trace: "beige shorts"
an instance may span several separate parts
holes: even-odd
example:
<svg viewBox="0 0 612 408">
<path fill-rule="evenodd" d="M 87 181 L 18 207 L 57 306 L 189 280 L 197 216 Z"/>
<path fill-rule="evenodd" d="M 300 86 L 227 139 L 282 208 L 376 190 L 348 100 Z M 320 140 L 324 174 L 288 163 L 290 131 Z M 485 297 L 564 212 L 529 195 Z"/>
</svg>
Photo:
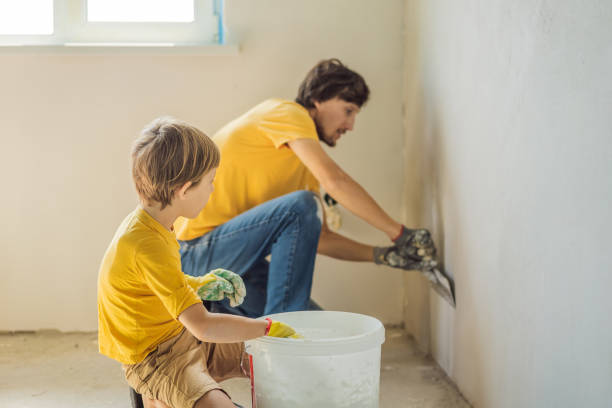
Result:
<svg viewBox="0 0 612 408">
<path fill-rule="evenodd" d="M 141 362 L 133 365 L 122 365 L 128 384 L 139 393 L 149 398 L 161 401 L 174 408 L 191 408 L 203 395 L 214 389 L 219 389 L 225 392 L 218 383 L 228 378 L 244 376 L 240 364 L 244 348 L 244 343 L 230 343 L 222 344 L 201 342 L 185 329 L 180 334 L 162 343 Z"/>
</svg>

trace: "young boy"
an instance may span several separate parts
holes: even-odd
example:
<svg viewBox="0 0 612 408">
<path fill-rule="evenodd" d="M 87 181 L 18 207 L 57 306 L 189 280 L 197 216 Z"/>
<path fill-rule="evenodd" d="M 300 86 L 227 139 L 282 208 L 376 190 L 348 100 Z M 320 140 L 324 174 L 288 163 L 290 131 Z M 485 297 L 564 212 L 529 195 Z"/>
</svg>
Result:
<svg viewBox="0 0 612 408">
<path fill-rule="evenodd" d="M 196 217 L 205 205 L 213 189 L 213 179 L 221 157 L 218 148 L 205 134 L 190 125 L 166 118 L 160 118 L 148 125 L 132 147 L 132 176 L 141 203 L 120 225 L 103 259 L 98 279 L 99 349 L 101 353 L 121 362 L 129 385 L 142 395 L 146 406 L 197 407 L 235 407 L 217 382 L 229 378 L 243 375 L 240 365 L 244 348 L 243 341 L 265 335 L 287 337 L 295 333 L 290 327 L 279 322 L 251 319 L 232 315 L 209 313 L 194 290 L 210 280 L 206 277 L 192 278 L 182 273 L 178 244 L 172 226 L 177 217 Z"/>
</svg>

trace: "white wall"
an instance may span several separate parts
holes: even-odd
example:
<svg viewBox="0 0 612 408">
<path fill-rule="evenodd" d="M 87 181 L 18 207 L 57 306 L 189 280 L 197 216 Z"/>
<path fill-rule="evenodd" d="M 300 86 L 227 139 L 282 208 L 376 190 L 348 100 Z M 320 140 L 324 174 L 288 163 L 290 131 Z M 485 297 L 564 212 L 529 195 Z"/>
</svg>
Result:
<svg viewBox="0 0 612 408">
<path fill-rule="evenodd" d="M 310 67 L 323 58 L 338 57 L 365 77 L 372 90 L 371 100 L 357 119 L 356 130 L 346 136 L 331 153 L 340 164 L 369 190 L 393 216 L 400 217 L 403 183 L 401 150 L 404 136 L 401 121 L 402 39 L 402 0 L 380 2 L 364 0 L 313 1 L 285 0 L 228 0 L 226 10 L 230 41 L 241 43 L 240 55 L 227 57 L 153 56 L 74 56 L 0 55 L 0 112 L 2 156 L 0 167 L 2 185 L 0 246 L 0 330 L 55 328 L 63 330 L 96 330 L 96 279 L 99 262 L 118 223 L 137 205 L 129 174 L 128 155 L 131 142 L 145 124 L 158 115 L 168 114 L 193 123 L 210 134 L 227 122 L 267 97 L 294 98 L 299 83 Z M 314 295 L 325 307 L 373 314 L 389 324 L 402 322 L 402 274 L 374 266 L 319 259 L 316 267 Z M 347 215 L 343 231 L 354 237 L 372 243 L 385 243 L 383 234 Z"/>
<path fill-rule="evenodd" d="M 419 173 L 423 200 L 411 198 L 409 207 L 419 207 L 425 223 L 433 228 L 447 266 L 456 279 L 457 310 L 450 309 L 433 293 L 429 296 L 429 310 L 424 310 L 422 297 L 408 303 L 407 321 L 410 327 L 425 330 L 422 318 L 431 315 L 430 333 L 416 333 L 425 340 L 431 335 L 430 350 L 475 407 L 612 407 L 612 295 L 611 215 L 612 189 L 612 3 L 604 0 L 584 1 L 482 1 L 406 0 L 406 77 L 405 102 L 407 110 L 407 145 L 422 150 L 406 152 L 408 168 Z"/>
</svg>

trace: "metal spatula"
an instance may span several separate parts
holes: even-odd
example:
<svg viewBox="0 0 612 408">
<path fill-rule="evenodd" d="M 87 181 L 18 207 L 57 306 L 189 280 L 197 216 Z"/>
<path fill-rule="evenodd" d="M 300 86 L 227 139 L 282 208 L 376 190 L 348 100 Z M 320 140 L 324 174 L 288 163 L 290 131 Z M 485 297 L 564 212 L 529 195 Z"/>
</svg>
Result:
<svg viewBox="0 0 612 408">
<path fill-rule="evenodd" d="M 456 307 L 455 298 L 454 283 L 452 279 L 445 273 L 444 273 L 442 268 L 434 267 L 433 269 L 424 271 L 423 272 L 430 282 L 431 287 L 444 299 L 454 308 Z"/>
</svg>

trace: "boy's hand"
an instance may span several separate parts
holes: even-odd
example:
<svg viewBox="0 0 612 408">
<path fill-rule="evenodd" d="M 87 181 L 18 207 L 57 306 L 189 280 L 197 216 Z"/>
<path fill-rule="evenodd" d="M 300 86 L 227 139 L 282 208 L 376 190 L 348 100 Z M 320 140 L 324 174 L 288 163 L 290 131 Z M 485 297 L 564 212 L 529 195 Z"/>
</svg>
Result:
<svg viewBox="0 0 612 408">
<path fill-rule="evenodd" d="M 235 273 L 222 269 L 216 269 L 201 277 L 197 278 L 197 292 L 202 300 L 217 301 L 224 299 L 226 296 L 230 301 L 230 306 L 235 307 L 242 303 L 246 294 L 246 290 L 241 277 Z"/>
<path fill-rule="evenodd" d="M 296 333 L 294 329 L 288 325 L 284 323 L 278 321 L 270 320 L 270 328 L 267 335 L 271 337 L 288 338 L 302 338 L 302 336 Z"/>
<path fill-rule="evenodd" d="M 214 274 L 218 277 L 222 278 L 230 282 L 234 289 L 233 293 L 227 293 L 226 295 L 230 300 L 230 306 L 235 307 L 243 303 L 244 299 L 246 295 L 246 289 L 243 281 L 241 277 L 237 274 L 228 270 L 223 269 L 219 268 L 209 272 Z"/>
</svg>

